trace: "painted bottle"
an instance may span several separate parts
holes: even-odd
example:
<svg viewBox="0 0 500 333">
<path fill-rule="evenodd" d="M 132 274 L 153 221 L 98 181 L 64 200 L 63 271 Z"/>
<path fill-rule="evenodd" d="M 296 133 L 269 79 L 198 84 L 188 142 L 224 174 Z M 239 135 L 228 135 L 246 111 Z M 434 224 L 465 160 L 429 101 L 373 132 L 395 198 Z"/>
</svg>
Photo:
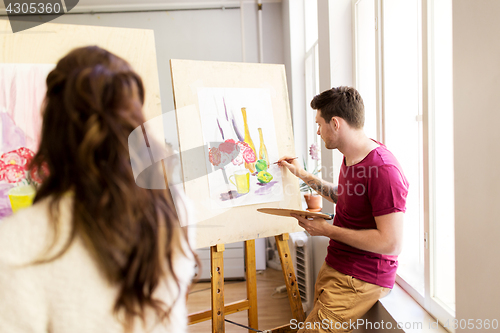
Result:
<svg viewBox="0 0 500 333">
<path fill-rule="evenodd" d="M 265 145 L 263 136 L 262 129 L 260 128 L 258 128 L 260 140 L 259 157 L 259 159 L 264 159 L 267 163 L 268 167 L 269 165 L 269 159 L 267 149 Z"/>
<path fill-rule="evenodd" d="M 253 150 L 254 154 L 256 154 L 256 150 L 253 142 L 251 138 L 247 120 L 246 108 L 242 106 L 241 110 L 243 118 L 244 124 L 244 142 L 248 144 L 251 149 Z M 246 163 L 245 161 L 245 166 L 251 173 L 255 173 L 256 169 L 255 168 L 255 163 Z"/>
</svg>

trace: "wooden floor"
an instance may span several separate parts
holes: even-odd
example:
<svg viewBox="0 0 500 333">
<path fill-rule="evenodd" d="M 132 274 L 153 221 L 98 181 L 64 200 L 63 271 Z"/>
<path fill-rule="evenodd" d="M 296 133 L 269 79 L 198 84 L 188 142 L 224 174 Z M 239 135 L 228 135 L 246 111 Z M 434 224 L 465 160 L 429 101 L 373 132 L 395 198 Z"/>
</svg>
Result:
<svg viewBox="0 0 500 333">
<path fill-rule="evenodd" d="M 267 268 L 266 270 L 257 272 L 257 286 L 259 330 L 269 329 L 288 324 L 292 318 L 289 302 L 286 292 L 273 294 L 276 287 L 284 285 L 285 283 L 282 271 Z M 189 295 L 187 305 L 189 314 L 190 313 L 206 310 L 210 308 L 210 282 L 199 282 L 194 286 Z M 225 304 L 246 298 L 246 281 L 226 281 L 224 286 Z M 211 320 L 189 326 L 188 333 L 207 333 L 211 332 Z M 227 319 L 240 324 L 247 325 L 247 310 L 226 316 Z M 225 332 L 230 333 L 246 333 L 250 331 L 227 322 Z"/>
</svg>

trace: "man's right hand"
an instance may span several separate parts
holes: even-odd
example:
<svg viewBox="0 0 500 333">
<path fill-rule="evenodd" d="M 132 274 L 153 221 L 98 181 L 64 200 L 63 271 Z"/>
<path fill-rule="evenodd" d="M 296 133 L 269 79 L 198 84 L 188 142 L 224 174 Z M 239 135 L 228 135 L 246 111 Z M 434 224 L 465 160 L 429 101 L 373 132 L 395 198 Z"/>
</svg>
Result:
<svg viewBox="0 0 500 333">
<path fill-rule="evenodd" d="M 278 165 L 282 167 L 286 167 L 291 173 L 300 178 L 304 175 L 305 171 L 298 161 L 298 159 L 293 157 L 288 156 L 284 156 L 278 160 Z"/>
</svg>

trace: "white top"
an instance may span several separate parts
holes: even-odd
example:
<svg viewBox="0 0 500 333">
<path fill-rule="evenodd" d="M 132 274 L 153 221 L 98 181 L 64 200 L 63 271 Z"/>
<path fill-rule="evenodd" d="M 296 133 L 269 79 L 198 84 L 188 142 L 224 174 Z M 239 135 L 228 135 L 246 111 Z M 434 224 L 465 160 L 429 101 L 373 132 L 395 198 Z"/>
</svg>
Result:
<svg viewBox="0 0 500 333">
<path fill-rule="evenodd" d="M 113 314 L 113 309 L 118 293 L 118 288 L 109 284 L 104 275 L 85 247 L 82 240 L 77 236 L 68 250 L 62 257 L 48 263 L 36 265 L 25 265 L 40 257 L 53 237 L 53 232 L 48 220 L 48 204 L 46 199 L 31 207 L 20 211 L 13 216 L 0 221 L 0 332 L 5 333 L 124 333 L 123 326 Z M 155 295 L 169 305 L 176 301 L 167 326 L 156 323 L 152 311 L 147 312 L 147 327 L 143 328 L 140 320 L 136 320 L 134 332 L 150 332 L 159 333 L 169 332 L 182 333 L 186 331 L 187 314 L 185 305 L 186 293 L 194 272 L 193 257 L 186 258 L 181 251 L 181 247 L 187 247 L 184 241 L 181 245 L 180 228 L 174 228 L 174 268 L 180 282 L 181 289 L 180 295 L 172 277 L 166 277 L 156 291 Z M 67 238 L 71 219 L 71 210 L 72 196 L 62 198 L 60 209 L 62 229 L 61 237 L 53 251 L 57 251 Z"/>
</svg>

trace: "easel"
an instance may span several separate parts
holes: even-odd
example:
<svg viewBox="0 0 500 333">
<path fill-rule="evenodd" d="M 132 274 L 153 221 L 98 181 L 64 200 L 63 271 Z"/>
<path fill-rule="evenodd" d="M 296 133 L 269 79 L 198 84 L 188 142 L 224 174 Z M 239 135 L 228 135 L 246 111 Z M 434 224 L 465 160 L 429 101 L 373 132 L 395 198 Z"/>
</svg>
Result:
<svg viewBox="0 0 500 333">
<path fill-rule="evenodd" d="M 247 240 L 245 243 L 245 257 L 247 298 L 242 300 L 225 305 L 224 302 L 224 273 L 223 260 L 224 244 L 218 244 L 210 248 L 211 254 L 211 270 L 212 274 L 211 283 L 211 309 L 195 313 L 189 315 L 188 319 L 189 325 L 212 319 L 212 333 L 221 333 L 225 332 L 225 315 L 227 315 L 241 311 L 248 310 L 248 326 L 254 329 L 258 329 L 257 290 L 255 252 L 255 240 Z M 305 314 L 303 310 L 288 243 L 289 233 L 284 233 L 275 237 L 284 277 L 293 318 L 300 322 L 305 321 Z M 270 332 L 279 333 L 296 332 L 296 330 L 292 330 L 289 324 L 269 330 Z"/>
<path fill-rule="evenodd" d="M 230 205 L 223 204 L 224 211 L 212 208 L 213 203 L 220 204 L 217 192 L 212 193 L 207 166 L 207 154 L 192 154 L 188 156 L 181 153 L 181 166 L 184 191 L 193 204 L 193 211 L 201 212 L 196 221 L 196 248 L 204 248 L 210 245 L 212 278 L 211 282 L 211 309 L 189 315 L 189 323 L 193 324 L 212 319 L 212 332 L 221 333 L 225 332 L 225 316 L 240 311 L 248 310 L 248 327 L 258 330 L 256 269 L 255 258 L 255 238 L 275 236 L 293 317 L 299 321 L 305 321 L 304 314 L 288 245 L 288 232 L 302 231 L 298 224 L 292 223 L 286 219 L 257 212 L 252 198 L 248 202 Z M 222 127 L 214 121 L 206 125 L 209 131 L 205 133 L 202 121 L 202 113 L 218 119 L 218 110 L 211 109 L 212 101 L 203 104 L 203 111 L 200 107 L 200 94 L 204 88 L 213 89 L 205 93 L 214 96 L 229 94 L 234 104 L 242 107 L 254 105 L 254 101 L 246 98 L 246 94 L 256 93 L 263 102 L 255 105 L 255 110 L 265 110 L 272 112 L 273 127 L 266 130 L 270 133 L 275 133 L 276 139 L 267 143 L 273 142 L 274 160 L 281 156 L 294 154 L 292 122 L 288 98 L 285 69 L 283 65 L 217 62 L 173 59 L 170 60 L 179 147 L 181 152 L 188 151 L 204 146 L 207 142 L 205 135 L 213 141 L 225 138 Z M 246 260 L 247 292 L 246 299 L 228 304 L 224 304 L 224 278 L 223 255 L 225 243 L 238 242 L 245 239 Z M 279 200 L 271 197 L 259 203 L 259 207 L 281 207 L 301 209 L 301 197 L 296 176 L 285 173 L 281 178 L 283 188 L 296 189 Z M 243 215 L 251 224 L 244 228 L 234 221 L 240 221 Z M 271 332 L 294 332 L 285 326 L 271 330 Z M 234 127 L 234 117 L 230 125 L 225 106 L 226 126 Z M 220 131 L 222 136 L 209 134 L 211 128 Z M 226 130 L 226 136 L 234 139 L 238 136 L 235 129 L 235 137 Z M 261 112 L 255 111 L 256 120 Z M 258 129 L 250 126 L 249 131 Z"/>
</svg>

